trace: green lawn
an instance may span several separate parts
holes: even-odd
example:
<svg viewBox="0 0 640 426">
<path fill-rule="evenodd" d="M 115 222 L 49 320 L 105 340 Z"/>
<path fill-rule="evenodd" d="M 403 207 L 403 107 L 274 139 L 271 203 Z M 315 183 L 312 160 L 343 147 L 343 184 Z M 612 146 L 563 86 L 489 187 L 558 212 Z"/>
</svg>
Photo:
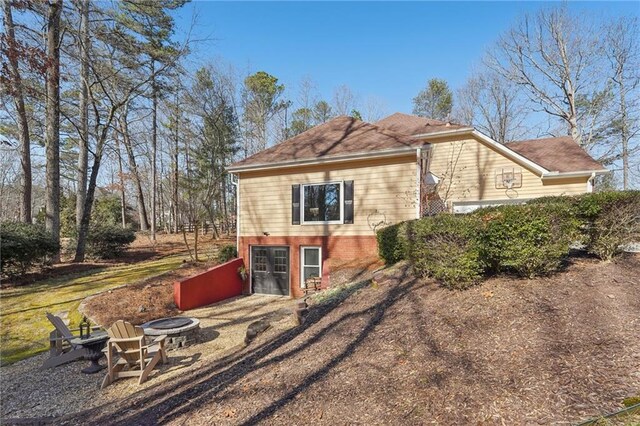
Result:
<svg viewBox="0 0 640 426">
<path fill-rule="evenodd" d="M 77 309 L 82 300 L 88 296 L 116 287 L 137 282 L 144 279 L 158 275 L 177 268 L 182 262 L 184 255 L 176 255 L 165 258 L 128 265 L 99 268 L 77 274 L 64 276 L 42 281 L 35 284 L 0 291 L 0 363 L 3 365 L 23 359 L 48 349 L 48 336 L 53 327 L 45 317 L 46 312 L 56 313 L 68 310 L 72 328 L 77 326 L 81 318 Z"/>
</svg>

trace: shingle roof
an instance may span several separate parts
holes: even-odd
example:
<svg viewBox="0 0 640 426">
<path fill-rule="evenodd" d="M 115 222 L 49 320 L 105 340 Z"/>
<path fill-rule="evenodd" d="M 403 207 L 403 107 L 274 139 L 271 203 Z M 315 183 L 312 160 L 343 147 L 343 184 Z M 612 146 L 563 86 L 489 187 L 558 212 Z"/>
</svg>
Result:
<svg viewBox="0 0 640 426">
<path fill-rule="evenodd" d="M 452 124 L 437 120 L 401 113 L 396 113 L 376 122 L 374 125 L 403 134 L 414 136 L 415 135 L 425 134 L 460 129 L 468 128 L 470 127 L 457 124 Z"/>
<path fill-rule="evenodd" d="M 569 136 L 558 137 L 517 141 L 506 144 L 507 147 L 550 171 L 565 172 L 590 171 L 598 171 L 606 169 L 602 165 L 595 160 Z"/>
<path fill-rule="evenodd" d="M 550 171 L 564 172 L 605 170 L 603 166 L 597 162 L 569 136 L 563 137 L 536 139 L 513 142 L 505 145 L 510 149 L 545 168 Z M 450 124 L 436 120 L 400 113 L 396 113 L 375 123 L 376 125 L 399 133 L 413 136 L 421 134 L 426 134 L 461 129 L 470 127 L 456 124 Z"/>
<path fill-rule="evenodd" d="M 401 113 L 396 113 L 373 124 L 368 123 L 346 116 L 340 116 L 306 131 L 277 145 L 257 153 L 232 165 L 231 169 L 247 166 L 259 166 L 308 160 L 337 158 L 348 155 L 363 154 L 405 148 L 424 146 L 424 141 L 413 137 L 417 135 L 463 129 L 474 130 L 469 127 Z M 557 172 L 600 171 L 606 169 L 574 142 L 572 137 L 560 137 L 519 141 L 506 144 L 507 148 L 551 171 Z"/>
<path fill-rule="evenodd" d="M 323 124 L 319 125 L 281 143 L 253 155 L 232 165 L 232 168 L 251 165 L 280 163 L 289 161 L 335 157 L 346 155 L 421 146 L 425 143 L 407 136 L 346 116 L 339 116 Z"/>
</svg>

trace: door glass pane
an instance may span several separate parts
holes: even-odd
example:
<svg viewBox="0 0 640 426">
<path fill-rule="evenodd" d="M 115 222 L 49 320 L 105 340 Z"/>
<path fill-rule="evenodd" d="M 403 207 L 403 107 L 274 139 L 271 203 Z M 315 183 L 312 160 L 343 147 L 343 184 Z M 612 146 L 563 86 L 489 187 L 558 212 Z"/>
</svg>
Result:
<svg viewBox="0 0 640 426">
<path fill-rule="evenodd" d="M 287 250 L 281 249 L 276 249 L 274 256 L 274 272 L 281 273 L 287 273 Z"/>
<path fill-rule="evenodd" d="M 255 248 L 254 251 L 254 271 L 259 272 L 267 272 L 267 249 Z"/>
<path fill-rule="evenodd" d="M 320 249 L 318 248 L 304 248 L 304 265 L 317 266 L 321 265 L 320 264 L 319 262 L 320 258 Z"/>
</svg>

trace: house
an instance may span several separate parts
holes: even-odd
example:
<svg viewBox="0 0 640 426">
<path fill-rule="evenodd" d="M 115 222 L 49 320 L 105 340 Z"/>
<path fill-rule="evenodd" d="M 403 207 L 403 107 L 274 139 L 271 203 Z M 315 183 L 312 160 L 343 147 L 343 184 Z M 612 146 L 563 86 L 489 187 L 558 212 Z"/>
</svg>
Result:
<svg viewBox="0 0 640 426">
<path fill-rule="evenodd" d="M 234 164 L 227 169 L 237 177 L 238 211 L 238 253 L 246 260 L 250 277 L 245 292 L 301 296 L 308 279 L 314 277 L 326 278 L 327 260 L 332 259 L 353 259 L 377 253 L 375 231 L 383 226 L 443 211 L 466 212 L 482 206 L 521 202 L 541 196 L 583 193 L 593 191 L 593 177 L 608 172 L 568 137 L 516 142 L 502 145 L 471 127 L 397 113 L 372 124 L 343 116 L 336 118 Z"/>
</svg>

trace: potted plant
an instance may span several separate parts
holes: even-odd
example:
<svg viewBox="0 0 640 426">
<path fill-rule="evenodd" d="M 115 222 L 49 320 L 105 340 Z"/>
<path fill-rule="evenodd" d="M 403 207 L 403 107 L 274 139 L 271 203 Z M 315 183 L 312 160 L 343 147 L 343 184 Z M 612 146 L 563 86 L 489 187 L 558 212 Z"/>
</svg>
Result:
<svg viewBox="0 0 640 426">
<path fill-rule="evenodd" d="M 239 275 L 243 282 L 247 280 L 248 275 L 247 271 L 244 265 L 243 265 L 239 267 L 237 271 Z"/>
</svg>

